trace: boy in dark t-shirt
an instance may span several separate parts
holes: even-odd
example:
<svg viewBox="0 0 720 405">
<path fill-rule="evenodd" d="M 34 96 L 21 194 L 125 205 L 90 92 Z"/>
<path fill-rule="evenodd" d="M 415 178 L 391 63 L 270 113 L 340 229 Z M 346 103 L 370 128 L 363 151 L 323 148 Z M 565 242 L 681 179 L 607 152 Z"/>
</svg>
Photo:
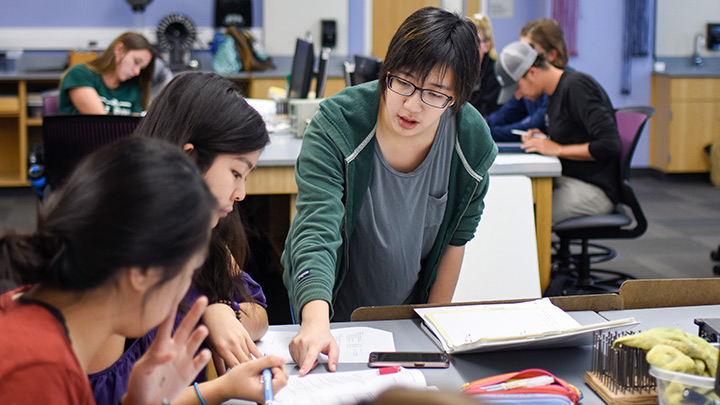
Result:
<svg viewBox="0 0 720 405">
<path fill-rule="evenodd" d="M 590 76 L 576 71 L 564 71 L 551 65 L 529 44 L 514 41 L 503 50 L 497 62 L 496 72 L 502 87 L 501 93 L 512 93 L 535 101 L 544 94 L 549 95 L 546 119 L 547 135 L 536 129 L 531 129 L 523 138 L 523 149 L 527 152 L 533 152 L 559 157 L 562 167 L 562 175 L 554 180 L 552 224 L 575 217 L 610 213 L 618 200 L 619 161 L 622 148 L 612 105 L 607 95 L 600 85 Z"/>
</svg>

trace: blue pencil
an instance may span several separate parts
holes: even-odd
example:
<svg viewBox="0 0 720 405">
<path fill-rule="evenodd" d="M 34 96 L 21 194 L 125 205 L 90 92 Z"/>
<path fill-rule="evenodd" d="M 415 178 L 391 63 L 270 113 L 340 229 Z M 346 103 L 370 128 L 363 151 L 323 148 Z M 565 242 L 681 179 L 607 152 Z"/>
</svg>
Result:
<svg viewBox="0 0 720 405">
<path fill-rule="evenodd" d="M 266 405 L 272 404 L 273 400 L 272 376 L 270 368 L 265 368 L 263 372 L 264 392 L 265 404 Z"/>
</svg>

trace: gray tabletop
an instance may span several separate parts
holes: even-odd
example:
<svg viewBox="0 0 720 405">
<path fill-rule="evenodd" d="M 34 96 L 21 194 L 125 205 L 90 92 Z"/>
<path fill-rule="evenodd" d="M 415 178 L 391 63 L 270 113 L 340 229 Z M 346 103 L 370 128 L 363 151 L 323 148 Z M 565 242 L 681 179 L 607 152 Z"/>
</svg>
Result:
<svg viewBox="0 0 720 405">
<path fill-rule="evenodd" d="M 695 65 L 692 58 L 688 57 L 676 57 L 672 58 L 659 58 L 655 61 L 653 74 L 672 77 L 710 77 L 720 77 L 720 58 L 712 57 L 703 58 L 703 64 L 700 66 Z"/>
<path fill-rule="evenodd" d="M 490 175 L 511 174 L 520 174 L 532 177 L 555 177 L 561 174 L 561 165 L 557 157 L 532 154 L 500 153 L 489 170 Z M 258 162 L 258 166 L 294 166 L 302 145 L 302 139 L 294 137 L 287 132 L 270 134 L 271 142 L 263 151 Z"/>
<path fill-rule="evenodd" d="M 451 356 L 451 366 L 447 369 L 422 369 L 428 385 L 451 391 L 457 391 L 464 383 L 499 374 L 531 368 L 542 368 L 578 387 L 584 395 L 581 404 L 604 404 L 602 400 L 584 384 L 584 374 L 590 367 L 591 346 L 536 350 L 501 351 L 469 354 L 455 354 Z M 420 328 L 421 321 L 418 319 L 406 320 L 331 323 L 331 328 L 367 326 L 392 332 L 397 351 L 436 351 L 440 350 Z M 602 317 L 591 311 L 569 312 L 580 324 L 590 324 L 603 321 Z M 337 371 L 353 371 L 369 369 L 368 365 L 355 363 L 340 363 Z M 270 331 L 298 331 L 299 325 L 272 325 Z M 311 373 L 327 373 L 326 365 L 320 364 Z M 297 374 L 297 365 L 288 366 L 289 374 Z M 244 404 L 249 402 L 236 400 L 227 402 L 229 404 Z"/>
<path fill-rule="evenodd" d="M 689 333 L 698 334 L 698 326 L 694 323 L 694 319 L 699 318 L 720 318 L 720 305 L 707 305 L 705 306 L 694 306 L 663 308 L 640 309 L 632 310 L 606 311 L 600 312 L 600 315 L 609 320 L 621 319 L 629 317 L 633 317 L 641 323 L 633 328 L 636 330 L 646 330 L 657 327 L 670 328 L 679 328 Z"/>
<path fill-rule="evenodd" d="M 581 404 L 605 404 L 584 382 L 584 374 L 590 367 L 591 346 L 580 346 L 554 349 L 511 351 L 504 351 L 470 354 L 456 354 L 452 356 L 450 369 L 428 369 L 422 370 L 429 385 L 433 385 L 443 389 L 455 390 L 466 382 L 498 374 L 530 368 L 542 368 L 578 387 L 583 393 Z M 598 314 L 587 311 L 569 313 L 582 324 L 589 324 L 603 319 L 614 320 L 633 317 L 640 322 L 636 329 L 645 330 L 654 327 L 678 327 L 690 333 L 697 333 L 698 327 L 692 322 L 696 318 L 710 318 L 720 316 L 720 305 L 699 306 L 611 311 L 603 311 Z M 338 328 L 352 326 L 368 326 L 392 332 L 397 350 L 412 351 L 439 350 L 420 328 L 420 320 L 379 321 L 344 323 L 332 323 L 331 328 Z M 338 370 L 343 371 L 367 369 L 365 364 L 340 364 Z M 270 330 L 297 330 L 298 325 L 270 326 Z M 312 373 L 326 372 L 325 367 L 319 366 Z M 297 368 L 288 369 L 292 375 L 297 373 Z M 248 403 L 243 401 L 230 401 L 239 404 Z"/>
<path fill-rule="evenodd" d="M 68 51 L 25 51 L 18 60 L 8 60 L 0 61 L 0 80 L 60 80 L 68 62 Z M 243 72 L 225 75 L 228 79 L 272 79 L 285 78 L 291 71 L 293 58 L 289 56 L 273 57 L 275 67 L 261 72 Z M 343 77 L 343 63 L 348 57 L 331 55 L 328 65 L 328 77 L 334 78 Z M 212 71 L 212 54 L 208 51 L 197 51 L 192 54 L 192 58 L 199 61 L 199 71 Z"/>
</svg>

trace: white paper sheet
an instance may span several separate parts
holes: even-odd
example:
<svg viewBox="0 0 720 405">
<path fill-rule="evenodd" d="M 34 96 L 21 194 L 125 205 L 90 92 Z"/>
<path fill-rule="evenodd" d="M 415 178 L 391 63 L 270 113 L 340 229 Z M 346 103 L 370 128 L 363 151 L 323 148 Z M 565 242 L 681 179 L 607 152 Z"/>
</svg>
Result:
<svg viewBox="0 0 720 405">
<path fill-rule="evenodd" d="M 426 388 L 426 381 L 422 373 L 418 370 L 403 369 L 399 372 L 391 374 L 379 375 L 378 370 L 365 370 L 361 371 L 312 374 L 303 377 L 291 376 L 286 387 L 281 390 L 274 398 L 273 404 L 330 405 L 355 404 L 371 399 L 391 386 L 399 386 L 408 388 L 421 389 Z"/>
<path fill-rule="evenodd" d="M 331 332 L 338 344 L 340 354 L 339 363 L 367 363 L 371 351 L 395 351 L 395 347 L 392 332 L 366 327 L 349 327 L 345 328 L 332 329 Z M 298 332 L 292 331 L 287 332 L 275 331 L 268 331 L 261 341 L 257 342 L 257 347 L 261 352 L 286 357 L 287 363 L 294 364 L 289 352 L 289 343 Z M 317 360 L 322 363 L 327 363 L 327 356 L 321 354 Z"/>
</svg>

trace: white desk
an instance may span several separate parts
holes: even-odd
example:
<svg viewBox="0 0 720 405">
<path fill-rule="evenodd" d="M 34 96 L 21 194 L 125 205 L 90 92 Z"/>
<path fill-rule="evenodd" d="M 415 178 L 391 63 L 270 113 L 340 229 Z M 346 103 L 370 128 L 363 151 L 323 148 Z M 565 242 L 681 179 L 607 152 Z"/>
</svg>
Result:
<svg viewBox="0 0 720 405">
<path fill-rule="evenodd" d="M 513 174 L 519 174 L 531 177 L 533 200 L 535 204 L 535 220 L 541 291 L 545 290 L 550 280 L 551 248 L 552 183 L 552 177 L 560 176 L 561 168 L 558 158 L 533 154 L 513 153 L 501 153 L 489 171 L 491 176 Z M 247 179 L 247 193 L 251 195 L 282 194 L 290 195 L 290 218 L 294 216 L 297 191 L 294 173 L 294 166 L 303 141 L 288 134 L 271 134 L 271 142 L 265 149 L 259 159 L 258 166 Z"/>
</svg>

